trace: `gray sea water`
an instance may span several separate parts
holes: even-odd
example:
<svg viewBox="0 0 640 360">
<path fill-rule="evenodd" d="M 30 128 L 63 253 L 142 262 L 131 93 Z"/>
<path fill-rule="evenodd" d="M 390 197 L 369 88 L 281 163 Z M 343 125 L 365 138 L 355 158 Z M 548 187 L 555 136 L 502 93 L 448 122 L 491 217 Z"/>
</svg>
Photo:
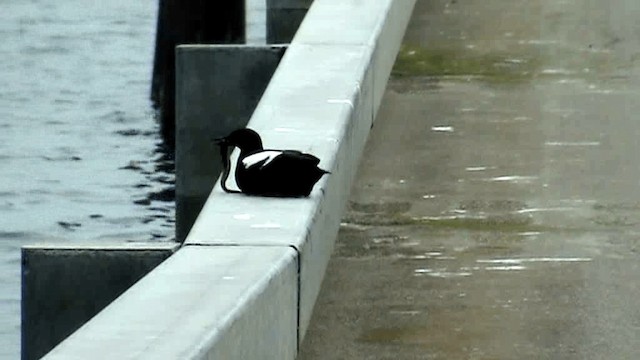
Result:
<svg viewBox="0 0 640 360">
<path fill-rule="evenodd" d="M 174 234 L 173 161 L 164 149 L 149 97 L 158 2 L 154 0 L 129 1 L 125 0 L 94 1 L 90 0 L 0 0 L 0 156 L 0 359 L 18 359 L 20 343 L 20 249 L 22 245 L 42 242 L 127 241 L 172 241 Z M 264 0 L 247 0 L 247 36 L 250 43 L 264 43 Z"/>
<path fill-rule="evenodd" d="M 148 97 L 154 44 L 157 4 L 150 0 L 139 1 L 113 0 L 107 1 L 51 0 L 11 1 L 0 0 L 0 167 L 0 358 L 14 359 L 19 357 L 20 247 L 25 244 L 44 242 L 119 240 L 128 241 L 150 240 L 169 241 L 173 235 L 173 204 L 170 200 L 173 182 L 171 161 L 163 151 L 158 129 Z"/>
</svg>

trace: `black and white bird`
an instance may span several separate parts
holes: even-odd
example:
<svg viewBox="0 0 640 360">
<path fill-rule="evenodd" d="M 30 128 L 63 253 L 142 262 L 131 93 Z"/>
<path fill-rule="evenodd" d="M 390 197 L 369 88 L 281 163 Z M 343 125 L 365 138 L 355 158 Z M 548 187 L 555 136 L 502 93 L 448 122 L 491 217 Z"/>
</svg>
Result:
<svg viewBox="0 0 640 360">
<path fill-rule="evenodd" d="M 323 175 L 330 173 L 318 167 L 320 160 L 313 155 L 293 150 L 268 150 L 263 149 L 262 141 L 258 133 L 250 129 L 246 128 L 233 131 L 229 136 L 215 140 L 220 147 L 224 170 L 221 184 L 224 191 L 232 193 L 244 193 L 250 195 L 281 197 L 305 197 L 309 195 L 313 187 Z M 240 191 L 231 190 L 227 188 L 226 184 L 230 171 L 229 146 L 239 147 L 240 152 L 235 171 L 235 180 Z"/>
</svg>

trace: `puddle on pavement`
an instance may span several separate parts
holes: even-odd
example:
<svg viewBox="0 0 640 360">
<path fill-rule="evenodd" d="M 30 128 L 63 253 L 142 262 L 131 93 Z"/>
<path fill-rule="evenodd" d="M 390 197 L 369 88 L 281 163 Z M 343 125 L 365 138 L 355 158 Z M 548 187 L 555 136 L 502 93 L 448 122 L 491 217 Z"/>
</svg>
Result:
<svg viewBox="0 0 640 360">
<path fill-rule="evenodd" d="M 532 217 L 521 214 L 487 215 L 457 215 L 425 216 L 417 217 L 406 214 L 395 213 L 387 214 L 383 213 L 367 214 L 349 213 L 344 218 L 342 223 L 343 227 L 366 226 L 409 226 L 409 225 L 426 227 L 434 229 L 470 230 L 504 232 L 531 232 L 545 229 L 544 227 L 535 224 Z"/>
<path fill-rule="evenodd" d="M 533 223 L 532 217 L 512 215 L 492 215 L 490 216 L 480 216 L 476 217 L 470 216 L 443 216 L 414 218 L 415 224 L 425 225 L 434 228 L 441 228 L 476 231 L 514 232 L 519 232 L 536 231 L 542 229 L 542 227 Z"/>
<path fill-rule="evenodd" d="M 619 211 L 637 211 L 638 204 L 602 204 L 584 200 L 558 200 L 557 206 L 541 207 L 530 207 L 526 202 L 515 200 L 487 200 L 472 199 L 461 201 L 437 216 L 412 216 L 412 206 L 409 202 L 367 203 L 351 202 L 341 225 L 339 240 L 336 245 L 335 257 L 366 259 L 386 257 L 404 265 L 407 276 L 447 280 L 452 280 L 490 273 L 513 273 L 563 264 L 587 262 L 592 261 L 590 256 L 549 256 L 543 253 L 538 256 L 522 256 L 529 247 L 563 247 L 567 237 L 579 239 L 592 230 L 576 227 L 551 225 L 539 220 L 546 216 L 557 217 L 558 214 L 579 212 L 585 210 L 601 214 L 596 217 L 602 224 L 607 218 L 611 222 L 620 221 Z M 556 250 L 549 250 L 550 255 Z"/>
<path fill-rule="evenodd" d="M 368 203 L 363 203 L 351 201 L 349 204 L 349 209 L 353 211 L 368 213 L 403 213 L 408 211 L 411 207 L 411 203 L 407 202 L 390 202 Z"/>
</svg>

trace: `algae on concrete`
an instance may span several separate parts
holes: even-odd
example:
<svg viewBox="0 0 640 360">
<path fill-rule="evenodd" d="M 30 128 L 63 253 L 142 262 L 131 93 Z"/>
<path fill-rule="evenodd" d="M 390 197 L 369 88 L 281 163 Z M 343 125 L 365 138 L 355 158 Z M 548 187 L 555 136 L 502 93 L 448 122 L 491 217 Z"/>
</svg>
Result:
<svg viewBox="0 0 640 360">
<path fill-rule="evenodd" d="M 539 63 L 534 57 L 514 57 L 507 54 L 495 53 L 487 53 L 483 54 L 469 51 L 459 51 L 434 48 L 430 49 L 416 45 L 404 44 L 400 50 L 392 74 L 397 77 L 414 76 L 436 76 L 476 78 L 489 82 L 508 83 L 515 83 L 528 81 L 538 72 Z"/>
</svg>

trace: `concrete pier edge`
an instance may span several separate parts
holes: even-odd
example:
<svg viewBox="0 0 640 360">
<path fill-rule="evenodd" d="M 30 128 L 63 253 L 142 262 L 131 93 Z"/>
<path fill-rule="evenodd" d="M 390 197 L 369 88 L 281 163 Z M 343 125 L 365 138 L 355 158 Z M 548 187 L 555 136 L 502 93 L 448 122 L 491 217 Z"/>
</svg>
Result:
<svg viewBox="0 0 640 360">
<path fill-rule="evenodd" d="M 304 336 L 332 249 L 357 165 L 415 2 L 415 0 L 381 0 L 366 2 L 355 0 L 316 0 L 277 69 L 248 126 L 260 132 L 267 147 L 297 149 L 313 153 L 321 159 L 321 167 L 333 172 L 317 185 L 308 199 L 281 199 L 250 197 L 222 192 L 217 183 L 181 249 L 135 285 L 47 355 L 45 359 L 127 358 L 132 359 L 191 359 L 214 358 L 255 359 L 294 359 L 300 342 Z"/>
</svg>

